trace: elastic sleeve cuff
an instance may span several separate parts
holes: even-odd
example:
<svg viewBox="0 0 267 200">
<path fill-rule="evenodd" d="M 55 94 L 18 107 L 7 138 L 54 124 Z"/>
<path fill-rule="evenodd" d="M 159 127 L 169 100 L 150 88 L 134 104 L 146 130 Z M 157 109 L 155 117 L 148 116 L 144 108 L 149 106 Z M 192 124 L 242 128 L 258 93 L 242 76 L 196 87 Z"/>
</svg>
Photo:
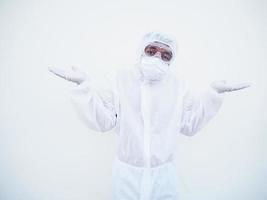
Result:
<svg viewBox="0 0 267 200">
<path fill-rule="evenodd" d="M 211 87 L 209 87 L 204 99 L 204 103 L 206 110 L 210 111 L 208 112 L 210 116 L 214 116 L 218 111 L 222 105 L 222 102 L 223 104 L 225 94 L 223 93 L 219 93 L 214 89 Z"/>
<path fill-rule="evenodd" d="M 90 91 L 92 86 L 91 86 L 92 84 L 90 80 L 86 80 L 84 81 L 78 85 L 73 85 L 71 89 L 71 93 L 74 94 L 88 92 Z"/>
<path fill-rule="evenodd" d="M 219 100 L 223 100 L 225 95 L 224 93 L 218 93 L 214 88 L 210 86 L 208 89 L 207 93 L 211 96 Z"/>
</svg>

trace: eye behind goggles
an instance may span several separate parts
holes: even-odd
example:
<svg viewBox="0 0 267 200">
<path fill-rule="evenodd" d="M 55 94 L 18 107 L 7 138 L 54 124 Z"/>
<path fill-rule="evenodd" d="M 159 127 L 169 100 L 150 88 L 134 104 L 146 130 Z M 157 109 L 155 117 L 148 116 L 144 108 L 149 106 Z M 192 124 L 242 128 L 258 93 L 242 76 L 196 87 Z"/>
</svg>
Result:
<svg viewBox="0 0 267 200">
<path fill-rule="evenodd" d="M 157 52 L 160 52 L 160 56 L 163 61 L 167 62 L 171 61 L 171 60 L 173 56 L 172 52 L 171 51 L 166 49 L 167 48 L 162 48 L 155 45 L 149 45 L 145 47 L 144 51 L 147 56 L 155 56 Z"/>
</svg>

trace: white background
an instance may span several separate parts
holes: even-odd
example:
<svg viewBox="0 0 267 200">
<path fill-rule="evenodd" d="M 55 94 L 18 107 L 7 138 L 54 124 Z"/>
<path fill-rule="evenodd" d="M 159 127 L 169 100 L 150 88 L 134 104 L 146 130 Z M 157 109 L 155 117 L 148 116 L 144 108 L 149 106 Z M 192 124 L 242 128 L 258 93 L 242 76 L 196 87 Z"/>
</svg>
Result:
<svg viewBox="0 0 267 200">
<path fill-rule="evenodd" d="M 0 5 L 0 200 L 79 200 L 94 199 L 99 200 L 110 199 L 111 191 L 111 167 L 115 152 L 115 136 L 113 131 L 103 134 L 91 131 L 79 120 L 70 102 L 69 92 L 73 84 L 50 74 L 46 67 L 51 66 L 66 67 L 72 65 L 80 67 L 97 80 L 106 81 L 101 74 L 114 74 L 118 68 L 131 67 L 136 61 L 136 51 L 143 35 L 149 31 L 158 30 L 175 36 L 179 46 L 177 61 L 177 74 L 195 85 L 206 85 L 214 80 L 249 81 L 254 84 L 248 89 L 227 94 L 222 107 L 218 114 L 203 130 L 193 137 L 178 136 L 179 143 L 177 155 L 181 200 L 267 200 L 267 108 L 266 103 L 267 95 L 267 3 L 263 0 L 250 0 L 238 1 L 234 0 L 214 1 L 210 0 L 194 1 L 101 1 L 29 1 L 1 0 Z"/>
</svg>

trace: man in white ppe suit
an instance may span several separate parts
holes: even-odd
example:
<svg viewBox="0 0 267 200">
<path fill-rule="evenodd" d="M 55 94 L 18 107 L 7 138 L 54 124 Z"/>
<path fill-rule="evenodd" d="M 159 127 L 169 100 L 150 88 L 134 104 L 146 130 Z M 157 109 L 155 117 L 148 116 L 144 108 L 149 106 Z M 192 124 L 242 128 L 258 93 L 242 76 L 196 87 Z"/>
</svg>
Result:
<svg viewBox="0 0 267 200">
<path fill-rule="evenodd" d="M 116 158 L 113 167 L 113 194 L 112 199 L 117 200 L 178 200 L 177 179 L 176 169 L 174 163 L 177 134 L 181 133 L 191 137 L 198 131 L 217 113 L 222 103 L 224 93 L 242 89 L 248 87 L 250 83 L 231 84 L 225 81 L 214 81 L 206 91 L 197 95 L 188 89 L 184 81 L 177 78 L 173 72 L 173 62 L 176 55 L 177 47 L 175 41 L 170 37 L 164 34 L 152 32 L 145 35 L 142 41 L 139 51 L 140 59 L 133 68 L 121 70 L 117 73 L 115 87 L 109 90 L 98 90 L 93 87 L 88 76 L 76 67 L 65 69 L 50 67 L 49 70 L 59 76 L 77 84 L 73 90 L 72 97 L 72 101 L 79 114 L 88 126 L 92 129 L 101 132 L 105 132 L 115 128 L 118 141 Z"/>
</svg>

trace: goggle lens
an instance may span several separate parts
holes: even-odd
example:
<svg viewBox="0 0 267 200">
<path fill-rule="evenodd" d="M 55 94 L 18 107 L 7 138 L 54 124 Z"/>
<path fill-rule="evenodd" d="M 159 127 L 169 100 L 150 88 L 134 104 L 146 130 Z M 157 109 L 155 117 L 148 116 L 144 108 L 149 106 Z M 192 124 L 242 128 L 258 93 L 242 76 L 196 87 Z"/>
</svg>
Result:
<svg viewBox="0 0 267 200">
<path fill-rule="evenodd" d="M 153 45 L 148 45 L 145 49 L 144 51 L 147 56 L 153 56 L 158 52 L 160 52 L 161 58 L 164 61 L 169 62 L 172 58 L 172 52 L 167 50 L 163 48 L 158 47 Z"/>
</svg>

